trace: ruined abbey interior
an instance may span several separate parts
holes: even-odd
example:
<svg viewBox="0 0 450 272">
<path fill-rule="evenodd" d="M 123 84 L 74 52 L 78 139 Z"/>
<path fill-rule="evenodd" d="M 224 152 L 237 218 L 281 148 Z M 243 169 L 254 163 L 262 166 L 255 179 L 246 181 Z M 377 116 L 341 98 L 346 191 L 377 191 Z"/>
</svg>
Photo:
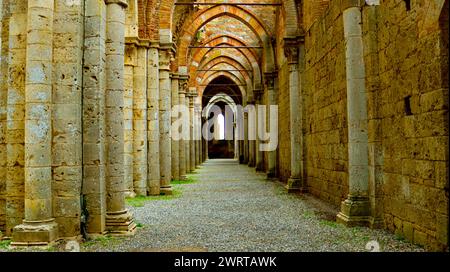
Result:
<svg viewBox="0 0 450 272">
<path fill-rule="evenodd" d="M 173 181 L 185 180 L 188 175 L 207 170 L 218 159 L 234 164 L 208 172 L 209 178 L 246 168 L 251 175 L 263 176 L 261 183 L 277 184 L 289 195 L 310 196 L 337 209 L 333 221 L 345 228 L 360 227 L 383 230 L 432 251 L 448 251 L 449 151 L 448 0 L 70 0 L 0 0 L 0 240 L 9 240 L 11 247 L 47 246 L 57 241 L 107 235 L 140 236 L 136 219 L 125 200 L 143 196 L 166 196 L 174 193 Z M 277 110 L 256 110 L 253 117 L 267 120 L 270 112 L 276 116 L 278 127 L 276 149 L 263 150 L 266 139 L 251 138 L 250 110 L 244 113 L 243 139 L 225 141 L 208 140 L 199 136 L 208 119 L 201 111 L 214 105 L 221 109 L 226 105 L 277 105 Z M 177 119 L 171 110 L 178 105 L 186 106 L 188 116 L 181 125 L 189 137 L 175 140 L 172 125 Z M 301 236 L 296 235 L 292 242 L 301 244 Z"/>
</svg>

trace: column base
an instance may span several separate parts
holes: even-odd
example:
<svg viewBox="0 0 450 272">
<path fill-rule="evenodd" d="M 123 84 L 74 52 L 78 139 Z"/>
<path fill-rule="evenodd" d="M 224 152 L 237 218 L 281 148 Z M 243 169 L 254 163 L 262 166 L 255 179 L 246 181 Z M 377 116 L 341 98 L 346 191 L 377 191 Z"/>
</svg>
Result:
<svg viewBox="0 0 450 272">
<path fill-rule="evenodd" d="M 384 220 L 382 218 L 376 217 L 370 217 L 369 226 L 372 229 L 384 229 L 385 227 Z"/>
<path fill-rule="evenodd" d="M 160 194 L 167 195 L 171 195 L 173 194 L 173 190 L 171 186 L 167 186 L 169 187 L 161 187 L 160 190 Z"/>
<path fill-rule="evenodd" d="M 132 191 L 128 191 L 124 192 L 125 197 L 128 198 L 134 198 L 136 197 L 136 193 Z"/>
<path fill-rule="evenodd" d="M 249 161 L 248 164 L 249 167 L 255 167 L 255 163 L 253 161 Z"/>
<path fill-rule="evenodd" d="M 367 198 L 348 197 L 350 198 L 342 202 L 341 206 L 341 210 L 338 214 L 336 219 L 337 223 L 343 224 L 348 227 L 363 226 L 369 226 L 371 218 L 370 213 L 370 204 Z"/>
<path fill-rule="evenodd" d="M 46 221 L 36 222 L 25 221 L 21 224 L 14 227 L 11 246 L 13 247 L 28 246 L 42 246 L 44 247 L 49 246 L 55 242 L 58 238 L 58 226 L 54 219 L 51 219 Z"/>
<path fill-rule="evenodd" d="M 185 175 L 181 175 L 180 178 L 181 181 L 183 181 L 187 180 L 187 176 Z"/>
<path fill-rule="evenodd" d="M 275 173 L 273 172 L 268 172 L 266 178 L 268 180 L 272 181 L 277 180 L 277 177 Z"/>
<path fill-rule="evenodd" d="M 255 168 L 256 170 L 256 172 L 264 172 L 264 168 L 262 164 L 261 162 L 261 164 L 257 164 Z"/>
<path fill-rule="evenodd" d="M 152 196 L 156 196 L 160 195 L 160 187 L 158 186 L 156 187 L 149 187 L 147 190 L 147 195 Z"/>
<path fill-rule="evenodd" d="M 303 193 L 307 192 L 307 189 L 302 179 L 298 178 L 289 178 L 285 187 L 288 193 Z"/>
<path fill-rule="evenodd" d="M 109 213 L 107 211 L 106 220 L 106 232 L 111 235 L 118 236 L 129 236 L 134 235 L 136 229 L 136 225 L 133 220 L 132 214 L 126 210 L 124 211 Z"/>
</svg>

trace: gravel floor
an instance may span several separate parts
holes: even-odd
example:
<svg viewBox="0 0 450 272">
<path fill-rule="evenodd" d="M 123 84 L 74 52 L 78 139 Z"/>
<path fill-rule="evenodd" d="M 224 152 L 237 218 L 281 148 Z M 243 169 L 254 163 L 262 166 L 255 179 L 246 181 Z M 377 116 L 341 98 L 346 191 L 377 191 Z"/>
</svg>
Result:
<svg viewBox="0 0 450 272">
<path fill-rule="evenodd" d="M 254 251 L 260 252 L 275 251 L 367 251 L 366 246 L 369 241 L 376 240 L 380 245 L 382 251 L 423 251 L 418 247 L 402 241 L 386 231 L 363 228 L 346 228 L 333 222 L 336 210 L 309 196 L 288 195 L 280 184 L 267 181 L 264 174 L 256 174 L 254 170 L 231 160 L 208 160 L 192 177 L 198 182 L 191 184 L 179 185 L 175 187 L 182 190 L 182 196 L 176 199 L 146 202 L 144 207 L 130 207 L 138 223 L 143 224 L 136 236 L 107 243 L 97 243 L 82 249 L 92 251 Z"/>
<path fill-rule="evenodd" d="M 378 241 L 381 251 L 423 251 L 423 249 L 406 242 L 383 230 L 373 230 L 366 228 L 347 228 L 334 223 L 336 209 L 310 196 L 287 194 L 281 185 L 265 179 L 265 175 L 255 173 L 254 169 L 239 164 L 232 160 L 209 160 L 192 176 L 197 182 L 190 184 L 174 185 L 175 189 L 182 192 L 181 196 L 175 199 L 146 201 L 143 207 L 129 207 L 140 226 L 135 236 L 123 238 L 105 238 L 83 244 L 81 251 L 142 251 L 146 252 L 167 251 L 182 251 L 186 252 L 211 251 L 254 251 L 258 252 L 289 251 L 367 251 L 366 246 L 369 241 Z M 63 244 L 53 250 L 63 250 Z"/>
</svg>

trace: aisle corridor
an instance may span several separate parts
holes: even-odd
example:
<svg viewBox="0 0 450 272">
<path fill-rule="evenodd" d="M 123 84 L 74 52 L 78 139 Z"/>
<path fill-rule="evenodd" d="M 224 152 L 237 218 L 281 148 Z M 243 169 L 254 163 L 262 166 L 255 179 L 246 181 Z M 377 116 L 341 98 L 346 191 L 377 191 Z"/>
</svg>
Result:
<svg viewBox="0 0 450 272">
<path fill-rule="evenodd" d="M 175 190 L 181 190 L 181 197 L 168 200 L 147 201 L 143 207 L 129 207 L 138 222 L 141 226 L 134 237 L 95 243 L 83 247 L 83 250 L 98 251 L 264 251 L 364 251 L 368 241 L 377 240 L 384 251 L 415 251 L 423 249 L 402 241 L 384 230 L 373 230 L 362 228 L 346 228 L 335 223 L 334 218 L 337 210 L 309 196 L 291 195 L 286 193 L 281 185 L 267 180 L 264 174 L 255 173 L 254 169 L 239 164 L 233 160 L 220 159 L 207 161 L 191 176 L 196 182 L 189 184 L 175 185 Z"/>
</svg>

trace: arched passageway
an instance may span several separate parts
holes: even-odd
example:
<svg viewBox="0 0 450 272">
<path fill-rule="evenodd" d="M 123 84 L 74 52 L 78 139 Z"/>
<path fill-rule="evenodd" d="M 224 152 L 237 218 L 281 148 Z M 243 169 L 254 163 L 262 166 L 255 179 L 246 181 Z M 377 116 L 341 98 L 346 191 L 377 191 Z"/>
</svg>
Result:
<svg viewBox="0 0 450 272">
<path fill-rule="evenodd" d="M 168 214 L 182 217 L 199 208 L 211 226 L 224 226 L 214 212 L 230 220 L 229 237 L 239 237 L 239 223 L 256 230 L 249 234 L 249 249 L 269 249 L 271 241 L 290 244 L 286 249 L 323 250 L 340 248 L 315 236 L 311 245 L 301 234 L 319 235 L 330 230 L 320 226 L 320 218 L 307 221 L 306 206 L 297 195 L 313 198 L 334 207 L 328 220 L 349 227 L 381 228 L 433 250 L 448 250 L 448 108 L 448 0 L 422 1 L 403 1 L 229 0 L 218 3 L 205 0 L 146 0 L 14 1 L 0 0 L 0 239 L 11 239 L 13 246 L 47 246 L 58 240 L 82 236 L 86 239 L 106 234 L 131 236 L 136 233 L 136 219 L 164 222 L 165 226 L 158 225 L 162 241 L 169 230 L 179 230 L 170 215 L 154 219 L 152 212 L 173 208 Z M 150 216 L 129 206 L 131 199 L 179 197 L 178 184 L 192 178 L 198 179 L 197 187 L 188 188 L 179 210 L 170 206 L 148 205 Z M 204 137 L 204 127 L 217 122 L 212 118 L 215 108 L 225 119 L 220 129 L 213 129 L 219 140 Z M 269 219 L 277 212 L 283 222 L 273 225 L 264 218 L 266 212 Z M 280 201 L 271 190 L 276 187 L 286 193 Z M 159 238 L 148 238 L 148 246 L 158 245 Z M 218 232 L 211 235 L 218 244 L 224 239 Z M 265 233 L 267 227 L 279 235 L 279 239 Z M 204 200 L 195 197 L 196 189 L 206 195 Z M 201 248 L 224 249 L 229 247 L 207 246 L 205 241 Z M 232 198 L 239 198 L 239 210 L 233 203 Z M 185 231 L 195 237 L 190 224 Z M 264 240 L 258 241 L 258 233 L 264 233 Z M 250 219 L 246 223 L 235 215 Z M 228 106 L 233 114 L 227 119 Z M 215 198 L 224 201 L 211 204 Z M 347 233 L 339 227 L 338 234 Z"/>
</svg>

